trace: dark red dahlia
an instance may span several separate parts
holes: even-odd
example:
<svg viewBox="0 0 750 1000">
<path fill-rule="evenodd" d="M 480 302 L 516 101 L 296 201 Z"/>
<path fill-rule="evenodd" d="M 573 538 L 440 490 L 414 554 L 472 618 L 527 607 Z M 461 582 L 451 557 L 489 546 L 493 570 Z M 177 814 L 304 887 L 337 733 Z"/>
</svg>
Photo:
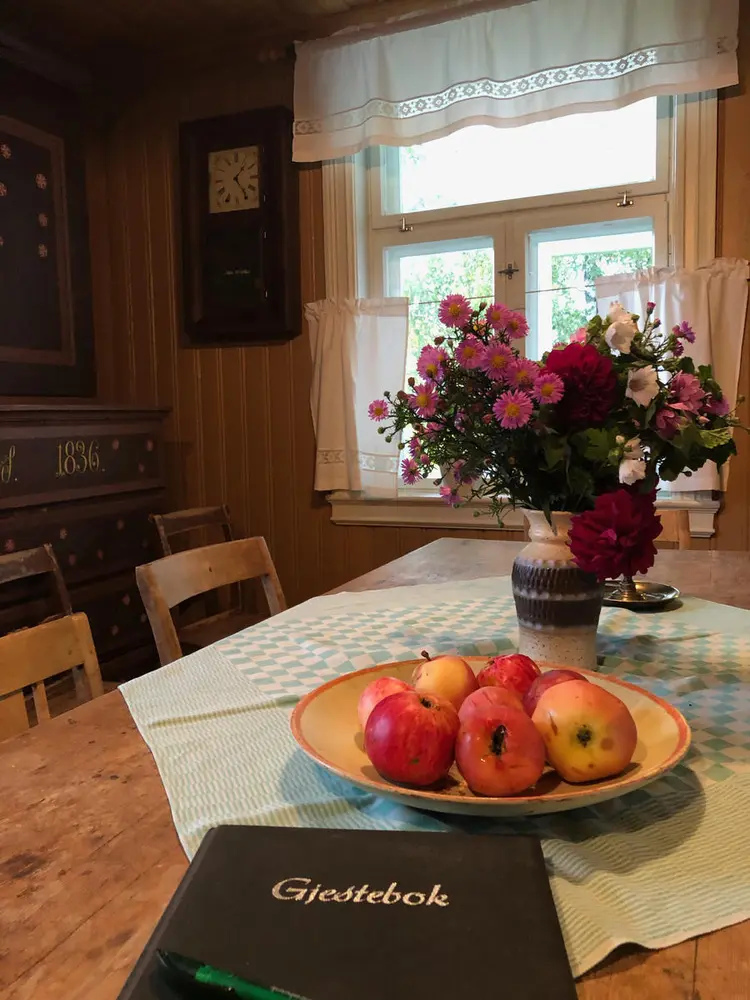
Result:
<svg viewBox="0 0 750 1000">
<path fill-rule="evenodd" d="M 562 378 L 565 388 L 564 396 L 555 406 L 555 413 L 563 424 L 572 427 L 597 426 L 604 423 L 614 403 L 617 384 L 611 358 L 600 354 L 593 345 L 574 342 L 562 349 L 552 350 L 547 357 L 545 368 Z"/>
<path fill-rule="evenodd" d="M 646 572 L 653 565 L 656 553 L 654 541 L 661 531 L 661 520 L 655 512 L 655 493 L 642 494 L 626 489 L 620 489 L 596 497 L 594 509 L 573 516 L 570 534 L 570 548 L 580 569 L 593 574 L 601 581 Z"/>
</svg>

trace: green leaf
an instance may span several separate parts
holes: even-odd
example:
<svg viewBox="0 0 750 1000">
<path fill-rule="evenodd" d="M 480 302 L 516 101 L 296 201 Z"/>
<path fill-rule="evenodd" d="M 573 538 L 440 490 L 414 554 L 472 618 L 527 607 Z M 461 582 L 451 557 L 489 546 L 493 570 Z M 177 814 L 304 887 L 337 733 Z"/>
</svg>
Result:
<svg viewBox="0 0 750 1000">
<path fill-rule="evenodd" d="M 578 466 L 570 466 L 567 471 L 567 478 L 570 491 L 576 495 L 589 495 L 593 493 L 594 489 L 594 480 L 591 474 Z"/>
<path fill-rule="evenodd" d="M 544 439 L 543 444 L 543 448 L 545 464 L 544 468 L 549 472 L 559 466 L 563 461 L 565 457 L 566 447 L 565 439 L 558 436 L 551 436 Z"/>
<path fill-rule="evenodd" d="M 679 360 L 678 367 L 679 371 L 690 374 L 695 374 L 695 365 L 693 359 L 689 356 L 684 356 Z"/>
<path fill-rule="evenodd" d="M 707 448 L 712 449 L 725 444 L 732 438 L 731 428 L 718 428 L 713 430 L 707 429 L 699 431 L 701 443 Z"/>
<path fill-rule="evenodd" d="M 610 432 L 603 428 L 590 428 L 576 434 L 572 441 L 576 449 L 587 459 L 591 461 L 606 462 L 612 443 Z"/>
<path fill-rule="evenodd" d="M 697 370 L 697 374 L 699 378 L 702 383 L 709 379 L 713 379 L 712 365 L 699 365 Z"/>
</svg>

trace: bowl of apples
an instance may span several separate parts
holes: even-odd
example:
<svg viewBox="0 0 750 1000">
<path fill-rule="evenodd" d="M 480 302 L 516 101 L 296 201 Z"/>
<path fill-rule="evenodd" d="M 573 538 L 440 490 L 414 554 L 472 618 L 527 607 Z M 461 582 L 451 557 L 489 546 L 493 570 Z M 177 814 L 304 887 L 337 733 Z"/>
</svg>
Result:
<svg viewBox="0 0 750 1000">
<path fill-rule="evenodd" d="M 442 812 L 494 816 L 544 814 L 592 805 L 642 787 L 675 766 L 689 749 L 690 729 L 682 714 L 666 702 L 631 683 L 583 670 L 538 664 L 523 654 L 482 657 L 443 655 L 432 657 L 425 651 L 421 660 L 389 663 L 345 675 L 326 683 L 303 698 L 292 713 L 292 731 L 301 748 L 320 765 L 357 786 L 414 807 Z"/>
</svg>

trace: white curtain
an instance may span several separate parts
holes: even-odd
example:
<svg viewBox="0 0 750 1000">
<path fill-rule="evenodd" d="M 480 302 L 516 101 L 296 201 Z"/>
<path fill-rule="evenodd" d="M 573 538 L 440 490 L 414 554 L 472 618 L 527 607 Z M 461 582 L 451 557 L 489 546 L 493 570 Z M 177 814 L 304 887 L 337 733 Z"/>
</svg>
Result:
<svg viewBox="0 0 750 1000">
<path fill-rule="evenodd" d="M 372 145 L 408 146 L 443 136 L 468 125 L 515 126 L 568 114 L 613 109 L 653 95 L 689 93 L 722 88 L 738 82 L 736 50 L 739 0 L 534 0 L 462 17 L 420 27 L 389 26 L 390 34 L 345 34 L 297 44 L 294 97 L 294 160 L 309 161 L 338 158 Z"/>
<path fill-rule="evenodd" d="M 382 397 L 385 389 L 397 391 L 404 386 L 408 329 L 408 298 L 403 298 L 323 300 L 305 305 L 305 315 L 309 326 L 313 366 L 311 405 L 316 441 L 315 489 L 322 491 L 344 490 L 361 491 L 367 496 L 393 497 L 397 495 L 399 454 L 396 439 L 389 444 L 377 431 L 378 424 L 368 419 L 369 402 Z"/>
<path fill-rule="evenodd" d="M 694 344 L 685 343 L 686 353 L 693 357 L 696 364 L 711 364 L 716 378 L 733 407 L 736 401 L 747 306 L 749 266 L 745 259 L 719 258 L 708 265 L 694 270 L 678 268 L 652 268 L 633 273 L 603 277 L 596 280 L 597 307 L 600 314 L 605 316 L 612 300 L 618 300 L 628 309 L 643 316 L 647 301 L 657 304 L 654 313 L 667 329 L 686 320 L 697 334 Z M 671 491 L 718 490 L 721 486 L 716 466 L 708 462 L 704 468 L 688 476 L 682 476 L 668 487 Z"/>
</svg>

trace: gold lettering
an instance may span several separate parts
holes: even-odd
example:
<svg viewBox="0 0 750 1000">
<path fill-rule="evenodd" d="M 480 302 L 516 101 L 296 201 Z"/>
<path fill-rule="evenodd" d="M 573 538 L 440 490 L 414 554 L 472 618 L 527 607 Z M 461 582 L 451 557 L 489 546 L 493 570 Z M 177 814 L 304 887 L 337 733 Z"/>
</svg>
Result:
<svg viewBox="0 0 750 1000">
<path fill-rule="evenodd" d="M 307 891 L 305 887 L 310 885 L 311 880 L 307 878 L 292 878 L 283 880 L 275 885 L 272 890 L 272 895 L 276 898 L 282 900 L 295 900 L 299 901 L 303 899 Z M 296 883 L 295 887 L 292 886 Z"/>
<path fill-rule="evenodd" d="M 369 885 L 365 883 L 354 895 L 353 901 L 357 903 L 362 902 L 369 889 Z"/>
<path fill-rule="evenodd" d="M 95 439 L 88 441 L 79 438 L 78 440 L 68 440 L 57 443 L 57 467 L 55 475 L 59 478 L 101 471 L 99 448 L 99 442 Z"/>
<path fill-rule="evenodd" d="M 335 896 L 335 902 L 348 902 L 352 900 L 354 891 L 354 886 L 350 886 L 348 889 L 343 892 L 338 892 Z"/>
<path fill-rule="evenodd" d="M 443 907 L 449 906 L 449 896 L 445 893 L 440 893 L 441 885 L 436 883 L 433 888 L 427 901 L 427 905 L 437 905 Z"/>
<path fill-rule="evenodd" d="M 0 483 L 7 485 L 12 481 L 13 475 L 13 463 L 16 453 L 16 449 L 15 445 L 10 445 L 7 453 L 0 461 Z"/>
<path fill-rule="evenodd" d="M 405 904 L 412 906 L 421 905 L 425 903 L 425 897 L 423 893 L 419 892 L 411 892 L 403 895 L 402 899 Z"/>
<path fill-rule="evenodd" d="M 396 892 L 397 882 L 393 882 L 386 891 L 383 897 L 383 903 L 388 905 L 400 902 L 401 900 L 401 893 Z"/>
<path fill-rule="evenodd" d="M 310 891 L 307 900 L 305 901 L 305 905 L 309 905 L 316 897 L 318 893 L 321 888 L 320 884 L 318 884 Z"/>
<path fill-rule="evenodd" d="M 321 902 L 327 902 L 336 899 L 337 891 L 334 889 L 328 889 L 319 893 L 318 898 Z"/>
<path fill-rule="evenodd" d="M 366 901 L 373 904 L 380 903 L 383 897 L 384 893 L 381 891 L 370 892 L 367 896 Z"/>
</svg>

